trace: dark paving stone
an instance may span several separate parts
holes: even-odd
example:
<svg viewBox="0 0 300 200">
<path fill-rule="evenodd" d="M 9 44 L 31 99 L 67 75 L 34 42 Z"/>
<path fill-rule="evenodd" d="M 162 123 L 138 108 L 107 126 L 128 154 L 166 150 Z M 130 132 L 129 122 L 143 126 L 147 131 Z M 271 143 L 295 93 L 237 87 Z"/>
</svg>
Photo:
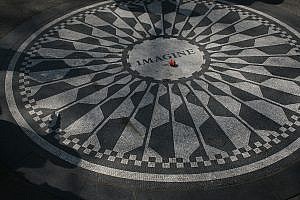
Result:
<svg viewBox="0 0 300 200">
<path fill-rule="evenodd" d="M 114 200 L 131 200 L 135 199 L 134 194 L 133 192 L 129 190 L 123 189 L 113 186 L 108 185 L 104 185 L 98 184 L 96 190 L 97 188 L 97 199 L 101 200 L 105 200 L 109 199 Z"/>
<path fill-rule="evenodd" d="M 0 126 L 2 130 L 0 136 L 0 162 L 5 163 L 11 167 L 15 168 L 18 164 L 21 161 L 32 152 L 32 150 L 29 145 L 30 144 L 23 141 L 28 141 L 28 139 L 23 133 L 19 126 L 16 126 L 15 124 L 2 120 L 0 120 Z"/>
<path fill-rule="evenodd" d="M 70 194 L 76 194 L 76 199 L 79 199 L 82 189 L 87 183 L 96 185 L 97 177 L 92 176 L 88 173 L 81 173 L 79 169 L 62 161 L 56 159 L 54 160 L 48 159 L 52 157 L 49 154 L 46 158 L 36 153 L 31 153 L 23 162 L 19 163 L 19 167 L 16 171 L 24 176 L 28 180 L 33 184 L 37 185 L 42 188 L 47 188 L 51 193 L 56 194 L 60 197 L 68 199 L 70 198 Z M 89 197 L 96 196 L 96 190 L 89 190 Z"/>
<path fill-rule="evenodd" d="M 133 199 L 133 194 L 130 190 L 126 189 L 122 189 L 121 186 L 116 186 L 108 185 L 99 179 L 97 174 L 72 166 L 66 167 L 66 163 L 62 161 L 47 159 L 45 158 L 36 154 L 32 153 L 23 162 L 19 164 L 20 166 L 17 172 L 21 174 L 28 180 L 39 187 L 44 188 L 51 193 L 55 194 L 61 198 L 66 199 L 72 199 L 75 197 L 75 199 L 94 199 L 101 200 L 112 199 L 129 200 Z M 73 194 L 77 196 L 72 197 L 73 196 L 69 194 Z"/>
<path fill-rule="evenodd" d="M 191 200 L 196 200 L 200 199 L 207 200 L 237 200 L 241 199 L 248 200 L 273 200 L 277 199 L 276 196 L 269 191 L 266 183 L 259 183 L 254 186 L 248 185 L 226 188 L 218 190 L 204 191 L 192 191 L 194 190 L 183 192 L 173 191 L 149 192 L 143 192 L 137 193 L 137 200 L 162 200 L 167 199 L 180 200 L 184 199 Z"/>
<path fill-rule="evenodd" d="M 296 196 L 289 199 L 290 200 L 300 200 L 300 195 L 298 195 Z"/>
<path fill-rule="evenodd" d="M 49 189 L 52 188 L 47 185 L 48 184 L 36 185 L 29 182 L 19 173 L 13 172 L 5 167 L 3 167 L 1 162 L 0 167 L 0 192 L 1 198 L 9 198 L 15 200 L 37 200 L 41 199 L 41 197 L 46 200 L 61 200 L 62 198 L 58 196 L 55 192 L 51 193 Z M 72 196 L 74 200 L 75 199 L 77 198 L 75 195 L 71 194 L 68 195 Z M 58 191 L 60 190 L 55 190 Z"/>
<path fill-rule="evenodd" d="M 276 176 L 272 177 L 270 177 L 269 187 L 271 188 L 273 193 L 281 199 L 288 199 L 295 195 L 299 194 L 300 182 L 300 175 L 299 171 L 300 167 L 300 163 L 298 161 L 298 163 L 291 167 L 287 170 L 280 173 Z"/>
</svg>

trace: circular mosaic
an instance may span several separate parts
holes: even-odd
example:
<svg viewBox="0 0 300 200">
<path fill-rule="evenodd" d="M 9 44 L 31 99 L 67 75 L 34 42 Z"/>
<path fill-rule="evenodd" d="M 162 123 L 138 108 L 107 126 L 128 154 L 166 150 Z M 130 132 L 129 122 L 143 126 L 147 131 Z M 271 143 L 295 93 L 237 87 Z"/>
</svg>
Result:
<svg viewBox="0 0 300 200">
<path fill-rule="evenodd" d="M 206 1 L 163 1 L 141 1 L 118 3 L 108 1 L 80 9 L 55 20 L 46 25 L 26 40 L 11 61 L 7 73 L 5 87 L 6 97 L 10 110 L 17 122 L 31 139 L 48 151 L 69 162 L 95 172 L 116 177 L 137 180 L 163 182 L 186 182 L 207 181 L 232 177 L 253 172 L 271 165 L 290 155 L 300 147 L 299 131 L 300 81 L 300 66 L 299 33 L 276 19 L 254 10 L 239 6 L 231 6 L 226 4 Z M 169 65 L 170 59 L 176 60 L 176 66 Z"/>
</svg>

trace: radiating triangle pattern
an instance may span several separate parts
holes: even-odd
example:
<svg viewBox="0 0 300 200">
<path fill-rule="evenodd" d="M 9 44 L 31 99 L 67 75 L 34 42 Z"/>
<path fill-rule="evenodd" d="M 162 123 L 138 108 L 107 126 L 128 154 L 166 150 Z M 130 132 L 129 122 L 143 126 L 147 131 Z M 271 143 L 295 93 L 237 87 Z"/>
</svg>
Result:
<svg viewBox="0 0 300 200">
<path fill-rule="evenodd" d="M 132 170 L 149 173 L 171 173 L 163 170 L 175 169 L 171 174 L 197 173 L 227 170 L 257 162 L 281 150 L 299 138 L 300 112 L 300 53 L 297 35 L 288 30 L 282 25 L 246 9 L 212 1 L 191 0 L 136 0 L 138 1 L 106 2 L 96 4 L 66 18 L 45 30 L 28 44 L 17 63 L 18 73 L 14 73 L 14 93 L 19 104 L 23 106 L 20 110 L 32 126 L 47 141 L 72 148 L 83 158 L 95 163 L 111 167 L 116 162 L 119 170 L 133 165 Z M 169 64 L 169 59 L 175 59 L 176 65 Z"/>
</svg>

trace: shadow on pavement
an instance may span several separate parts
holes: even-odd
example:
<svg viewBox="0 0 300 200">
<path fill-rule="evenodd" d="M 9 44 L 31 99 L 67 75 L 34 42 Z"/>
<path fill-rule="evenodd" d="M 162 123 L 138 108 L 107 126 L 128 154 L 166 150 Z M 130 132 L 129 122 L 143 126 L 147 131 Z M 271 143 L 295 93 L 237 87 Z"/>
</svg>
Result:
<svg viewBox="0 0 300 200">
<path fill-rule="evenodd" d="M 62 191 L 49 185 L 54 181 L 50 180 L 57 176 L 57 182 L 61 181 L 58 170 L 57 174 L 47 174 L 47 168 L 51 166 L 60 169 L 71 169 L 76 167 L 53 158 L 51 155 L 42 155 L 42 151 L 38 150 L 36 145 L 24 134 L 20 127 L 8 121 L 0 120 L 1 133 L 0 138 L 0 195 L 10 196 L 10 199 L 16 200 L 17 199 L 30 199 L 34 200 L 43 198 L 44 199 L 59 199 L 58 197 L 65 199 L 80 199 L 73 194 L 69 192 Z M 76 183 L 71 180 L 64 180 L 64 183 L 70 183 L 69 187 L 76 187 Z M 26 180 L 30 178 L 33 183 L 30 183 Z M 45 180 L 48 182 L 41 182 L 41 180 Z M 75 155 L 76 152 L 72 151 Z M 70 178 L 75 178 L 70 176 Z"/>
</svg>

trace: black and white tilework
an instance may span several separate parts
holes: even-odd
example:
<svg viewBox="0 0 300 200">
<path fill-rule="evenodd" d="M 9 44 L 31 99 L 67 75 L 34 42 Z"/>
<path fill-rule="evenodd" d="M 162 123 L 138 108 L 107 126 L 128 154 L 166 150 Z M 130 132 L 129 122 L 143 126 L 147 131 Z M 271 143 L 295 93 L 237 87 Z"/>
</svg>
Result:
<svg viewBox="0 0 300 200">
<path fill-rule="evenodd" d="M 154 0 L 144 1 L 137 0 L 128 2 L 105 2 L 81 9 L 71 14 L 67 14 L 46 25 L 25 42 L 19 49 L 20 55 L 9 64 L 15 73 L 7 75 L 6 82 L 12 88 L 6 92 L 9 106 L 17 109 L 20 114 L 14 116 L 17 122 L 34 131 L 33 140 L 47 150 L 64 158 L 69 162 L 78 159 L 83 162 L 75 162 L 81 167 L 108 175 L 129 179 L 165 182 L 186 182 L 203 181 L 233 177 L 267 167 L 291 154 L 299 148 L 300 66 L 299 34 L 283 23 L 275 22 L 271 17 L 243 7 L 233 6 L 221 2 L 205 1 Z M 62 153 L 57 149 L 70 148 L 79 154 Z M 176 60 L 177 66 L 171 67 L 168 63 L 171 58 Z M 53 116 L 59 117 L 53 122 Z"/>
</svg>

